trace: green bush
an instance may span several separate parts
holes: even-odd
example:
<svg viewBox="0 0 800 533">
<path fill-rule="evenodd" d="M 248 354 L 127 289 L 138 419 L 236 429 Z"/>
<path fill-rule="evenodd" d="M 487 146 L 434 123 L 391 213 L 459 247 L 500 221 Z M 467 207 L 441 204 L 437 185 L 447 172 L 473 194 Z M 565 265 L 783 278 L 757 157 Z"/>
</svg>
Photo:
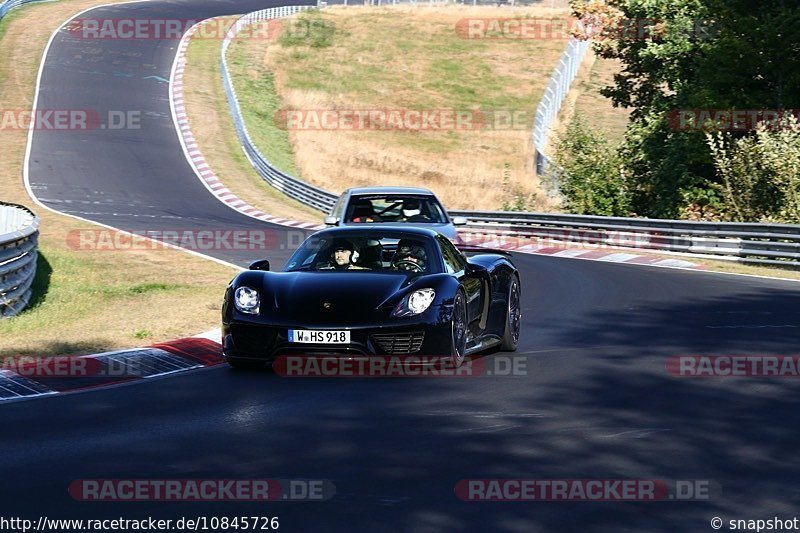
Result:
<svg viewBox="0 0 800 533">
<path fill-rule="evenodd" d="M 577 113 L 568 126 L 565 134 L 557 145 L 554 158 L 557 165 L 561 167 L 557 176 L 551 176 L 558 184 L 567 209 L 573 213 L 614 216 L 630 216 L 630 196 L 626 182 L 626 175 L 618 150 L 614 147 L 600 134 L 592 130 L 587 123 L 585 116 Z"/>
<path fill-rule="evenodd" d="M 723 182 L 724 215 L 726 219 L 739 221 L 800 223 L 800 126 L 795 119 L 789 118 L 781 127 L 769 129 L 761 125 L 754 134 L 738 138 L 729 133 L 708 134 L 707 139 L 717 171 Z"/>
<path fill-rule="evenodd" d="M 668 122 L 662 115 L 654 113 L 639 121 L 630 123 L 619 152 L 626 171 L 631 210 L 642 216 L 658 218 L 679 218 L 689 205 L 689 198 L 698 194 L 698 189 L 711 190 L 714 183 L 708 176 L 714 176 L 714 167 L 702 132 L 674 132 Z"/>
</svg>

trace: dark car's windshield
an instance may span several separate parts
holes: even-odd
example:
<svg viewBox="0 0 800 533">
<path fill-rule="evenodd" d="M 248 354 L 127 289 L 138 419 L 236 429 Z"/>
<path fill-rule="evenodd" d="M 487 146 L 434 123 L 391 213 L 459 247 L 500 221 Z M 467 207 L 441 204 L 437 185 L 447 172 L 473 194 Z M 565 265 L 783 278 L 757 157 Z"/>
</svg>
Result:
<svg viewBox="0 0 800 533">
<path fill-rule="evenodd" d="M 329 271 L 404 273 L 437 273 L 441 271 L 440 262 L 430 239 L 412 235 L 406 236 L 394 234 L 388 235 L 369 233 L 371 234 L 313 236 L 306 240 L 287 262 L 285 271 Z"/>
<path fill-rule="evenodd" d="M 345 221 L 349 223 L 394 222 L 427 223 L 447 223 L 447 218 L 441 206 L 436 198 L 430 195 L 363 195 L 351 197 L 345 216 Z"/>
</svg>

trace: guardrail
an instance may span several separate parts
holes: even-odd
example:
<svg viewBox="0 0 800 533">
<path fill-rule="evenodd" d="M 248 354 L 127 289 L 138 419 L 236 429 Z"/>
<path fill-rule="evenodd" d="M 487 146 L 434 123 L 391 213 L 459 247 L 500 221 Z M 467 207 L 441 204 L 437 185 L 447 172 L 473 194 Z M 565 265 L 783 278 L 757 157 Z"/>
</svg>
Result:
<svg viewBox="0 0 800 533">
<path fill-rule="evenodd" d="M 499 239 L 523 239 L 539 246 L 573 244 L 614 248 L 631 248 L 650 251 L 709 256 L 718 259 L 756 264 L 800 267 L 800 225 L 721 222 L 701 222 L 674 220 L 538 213 L 449 211 L 451 216 L 462 216 L 468 218 L 468 227 L 479 233 L 491 234 Z"/>
<path fill-rule="evenodd" d="M 294 14 L 314 6 L 287 6 L 276 8 L 272 8 L 250 13 L 241 17 L 227 33 L 222 45 L 221 55 L 223 84 L 236 131 L 246 155 L 252 164 L 263 178 L 273 186 L 289 196 L 311 207 L 326 213 L 332 209 L 338 196 L 287 174 L 275 168 L 259 150 L 252 141 L 243 118 L 235 89 L 229 75 L 227 59 L 227 52 L 233 38 L 246 26 L 268 20 Z"/>
<path fill-rule="evenodd" d="M 0 20 L 11 10 L 24 4 L 36 2 L 48 1 L 50 0 L 7 0 L 3 1 L 0 1 Z"/>
<path fill-rule="evenodd" d="M 33 212 L 21 205 L 0 202 L 0 318 L 10 317 L 20 312 L 28 303 L 31 297 L 32 285 L 36 273 L 39 219 Z"/>
<path fill-rule="evenodd" d="M 724 223 L 521 212 L 449 211 L 449 215 L 467 217 L 467 230 L 479 235 L 487 235 L 493 240 L 514 239 L 539 246 L 543 243 L 555 246 L 572 245 L 642 250 L 672 254 L 703 256 L 746 263 L 800 267 L 800 225 L 741 223 Z M 248 134 L 228 71 L 226 55 L 231 40 L 245 25 L 299 12 L 309 6 L 294 6 L 260 11 L 240 18 L 223 43 L 222 58 L 223 80 L 232 116 L 244 150 L 253 165 L 266 180 L 289 196 L 323 212 L 330 212 L 338 196 L 275 169 L 253 144 Z M 537 116 L 534 140 L 544 146 L 550 126 L 567 92 L 589 43 L 576 41 L 570 44 L 548 88 Z M 537 155 L 546 156 L 539 150 Z"/>
</svg>

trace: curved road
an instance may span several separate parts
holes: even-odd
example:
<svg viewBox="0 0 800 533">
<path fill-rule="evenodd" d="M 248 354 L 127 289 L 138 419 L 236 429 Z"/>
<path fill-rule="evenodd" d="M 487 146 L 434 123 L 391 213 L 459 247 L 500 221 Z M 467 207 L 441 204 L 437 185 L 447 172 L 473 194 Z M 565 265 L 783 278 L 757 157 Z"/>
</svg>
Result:
<svg viewBox="0 0 800 533">
<path fill-rule="evenodd" d="M 99 117 L 100 126 L 89 130 L 57 131 L 39 130 L 34 132 L 29 160 L 29 185 L 39 201 L 56 210 L 134 232 L 178 230 L 275 230 L 279 236 L 287 229 L 245 216 L 231 209 L 212 196 L 202 185 L 185 157 L 175 129 L 170 109 L 168 83 L 179 39 L 84 39 L 80 32 L 63 28 L 52 42 L 42 74 L 37 107 L 43 110 L 87 110 L 90 117 Z M 217 1 L 184 1 L 146 1 L 94 9 L 77 17 L 78 28 L 83 20 L 114 21 L 137 19 L 156 21 L 176 21 L 185 26 L 191 25 L 188 21 L 229 14 L 244 13 L 282 4 L 273 0 Z M 252 260 L 252 252 L 223 250 L 212 254 L 221 259 L 243 265 Z M 133 113 L 139 123 L 130 128 L 115 129 L 110 117 Z M 271 256 L 279 262 L 287 257 L 289 250 L 278 248 Z M 121 32 L 126 27 L 118 21 Z"/>
<path fill-rule="evenodd" d="M 277 515 L 287 531 L 710 531 L 709 519 L 792 517 L 798 511 L 800 466 L 794 455 L 800 436 L 793 416 L 800 406 L 796 379 L 691 379 L 671 377 L 664 368 L 668 357 L 680 354 L 793 354 L 800 343 L 800 286 L 796 283 L 517 254 L 516 261 L 523 273 L 524 323 L 519 355 L 527 362 L 525 375 L 460 379 L 288 379 L 265 373 L 246 374 L 219 367 L 113 388 L 0 405 L 3 424 L 0 496 L 4 516 L 80 518 Z M 46 58 L 39 107 L 67 109 L 143 110 L 143 130 L 34 134 L 29 180 L 40 200 L 55 209 L 126 229 L 207 227 L 262 228 L 266 225 L 233 212 L 208 194 L 183 158 L 169 113 L 166 84 L 148 76 L 168 77 L 177 41 L 85 41 L 60 33 Z M 71 480 L 100 478 L 323 478 L 336 484 L 337 497 L 324 503 L 95 503 L 73 501 L 66 491 Z M 604 479 L 711 479 L 723 489 L 709 501 L 617 503 L 464 503 L 454 496 L 455 483 L 469 478 Z M 267 2 L 157 1 L 97 9 L 84 17 L 189 18 L 248 11 L 268 6 Z M 217 258 L 244 264 L 251 257 L 219 252 Z"/>
</svg>

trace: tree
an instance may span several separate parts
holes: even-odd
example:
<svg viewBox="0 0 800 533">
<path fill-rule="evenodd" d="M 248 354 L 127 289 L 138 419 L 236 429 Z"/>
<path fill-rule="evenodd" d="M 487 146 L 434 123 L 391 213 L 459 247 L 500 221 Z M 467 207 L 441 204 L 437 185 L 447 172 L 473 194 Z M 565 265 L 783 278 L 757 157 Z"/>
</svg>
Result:
<svg viewBox="0 0 800 533">
<path fill-rule="evenodd" d="M 679 110 L 772 109 L 800 107 L 800 5 L 784 0 L 760 0 L 757 4 L 745 0 L 572 0 L 573 11 L 585 22 L 582 37 L 595 39 L 594 50 L 602 57 L 622 60 L 623 69 L 603 92 L 615 105 L 632 109 L 631 120 L 622 154 L 631 174 L 632 207 L 637 213 L 659 217 L 677 217 L 694 195 L 715 194 L 721 183 L 705 139 L 704 123 L 682 130 L 671 120 Z M 753 133 L 737 132 L 732 135 L 737 138 Z"/>
</svg>

